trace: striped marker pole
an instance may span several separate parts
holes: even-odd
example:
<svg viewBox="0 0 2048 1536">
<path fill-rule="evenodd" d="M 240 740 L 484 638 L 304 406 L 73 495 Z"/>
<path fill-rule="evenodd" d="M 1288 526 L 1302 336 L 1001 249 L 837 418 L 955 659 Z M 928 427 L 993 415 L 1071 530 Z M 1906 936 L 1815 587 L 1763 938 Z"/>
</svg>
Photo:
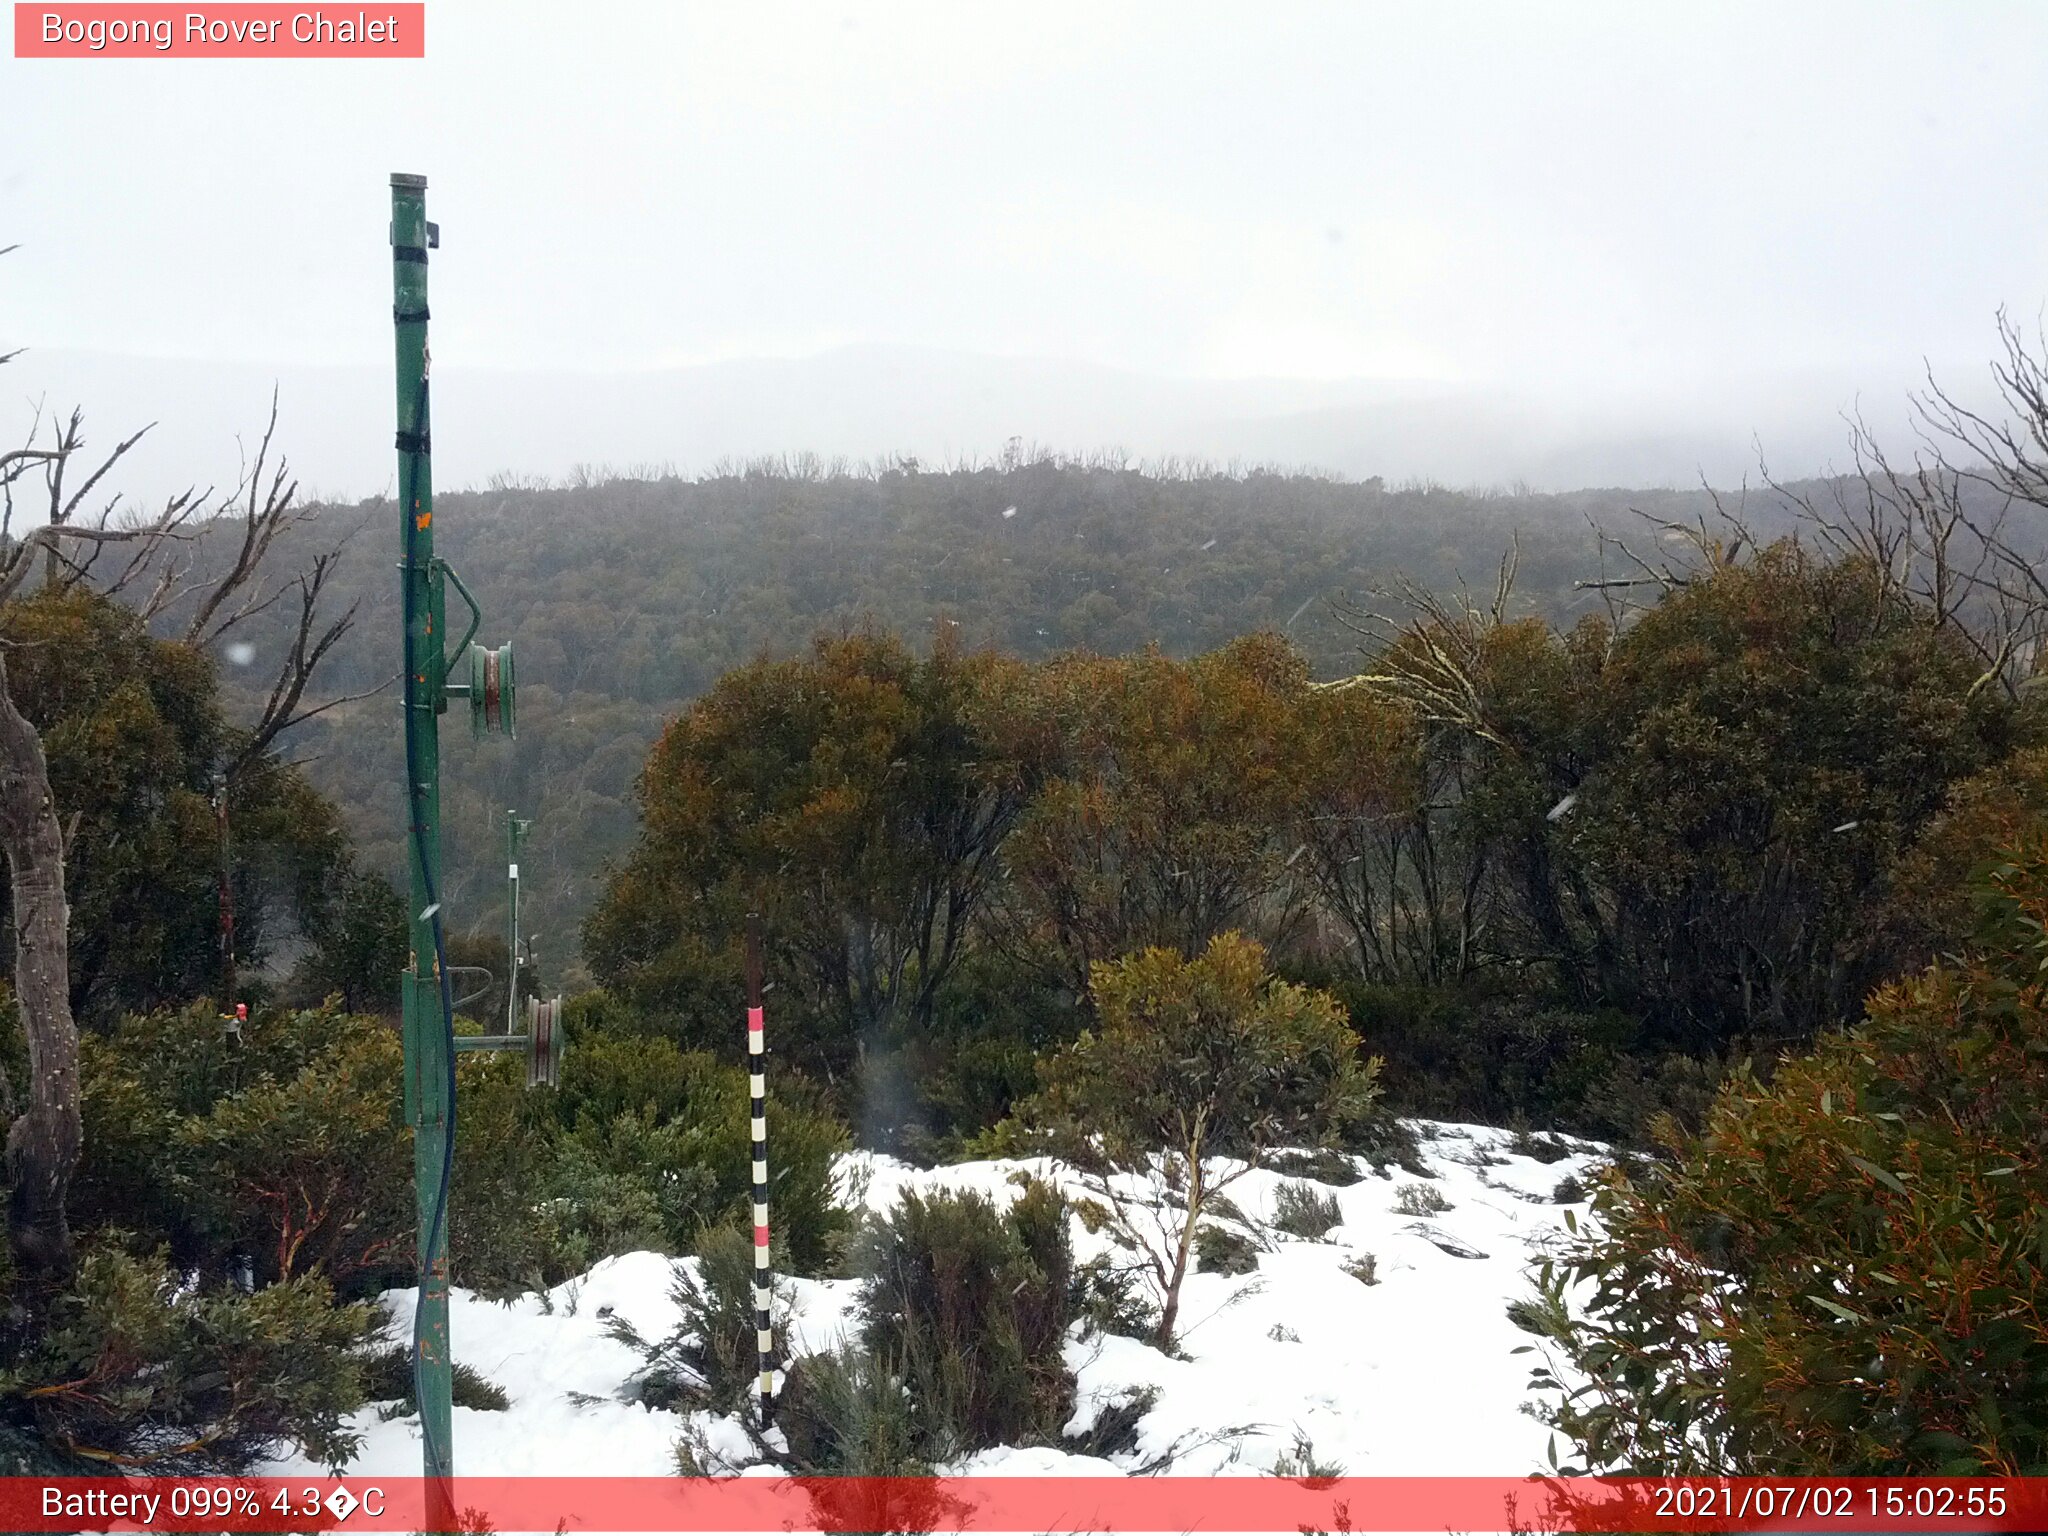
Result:
<svg viewBox="0 0 2048 1536">
<path fill-rule="evenodd" d="M 758 915 L 749 913 L 746 936 L 747 1006 L 747 1039 L 750 1077 L 754 1239 L 755 1247 L 754 1301 L 756 1313 L 761 1428 L 766 1429 L 772 1421 L 774 1349 L 771 1315 L 772 1295 L 765 1106 L 765 1053 L 762 999 L 762 969 Z"/>
</svg>

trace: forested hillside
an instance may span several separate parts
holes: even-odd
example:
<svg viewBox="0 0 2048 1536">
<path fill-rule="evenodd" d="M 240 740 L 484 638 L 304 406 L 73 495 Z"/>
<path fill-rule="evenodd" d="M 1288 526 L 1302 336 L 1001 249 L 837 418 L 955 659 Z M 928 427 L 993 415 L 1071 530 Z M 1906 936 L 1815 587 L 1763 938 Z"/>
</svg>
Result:
<svg viewBox="0 0 2048 1536">
<path fill-rule="evenodd" d="M 1574 585 L 1601 572 L 1595 525 L 1653 544 L 1659 531 L 1639 515 L 1690 523 L 1714 510 L 1706 492 L 1595 490 L 1563 495 L 1510 495 L 1261 471 L 1141 470 L 1046 460 L 929 472 L 908 461 L 868 475 L 784 462 L 693 481 L 590 477 L 565 488 L 506 486 L 437 496 L 438 545 L 487 608 L 483 639 L 514 642 L 519 680 L 519 739 L 473 746 L 457 734 L 444 806 L 448 899 L 461 927 L 496 930 L 501 910 L 503 810 L 537 817 L 523 860 L 526 904 L 544 968 L 571 976 L 576 929 L 599 889 L 605 862 L 625 850 L 637 827 L 632 785 L 664 720 L 738 663 L 799 649 L 815 631 L 876 625 L 926 643 L 936 624 L 957 625 L 965 641 L 1032 659 L 1079 647 L 1111 655 L 1158 643 L 1169 655 L 1190 656 L 1262 627 L 1285 632 L 1321 678 L 1355 671 L 1360 640 L 1348 611 L 1401 571 L 1431 590 L 1491 589 L 1502 552 L 1519 543 L 1518 605 L 1556 621 L 1599 608 L 1600 597 Z M 294 748 L 314 783 L 338 800 L 370 864 L 401 875 L 396 707 L 388 691 L 302 726 Z M 333 591 L 362 610 L 324 674 L 336 694 L 373 687 L 396 668 L 396 588 L 390 503 L 370 502 L 326 511 L 309 536 L 326 540 L 353 527 Z M 1766 533 L 1786 525 L 1776 498 L 1749 497 L 1746 516 Z"/>
<path fill-rule="evenodd" d="M 2048 238 L 2048 45 L 2044 7 L 1656 6 L 1330 0 L 1277 7 L 931 6 L 634 5 L 571 27 L 552 9 L 456 1 L 259 38 L 238 7 L 53 6 L 0 83 L 14 119 L 0 251 L 0 803 L 0 1512 L 13 1527 L 307 1525 L 306 1509 L 357 1532 L 643 1529 L 1347 1532 L 1407 1486 L 1402 1528 L 1544 1532 L 1700 1527 L 1736 1479 L 1752 1529 L 1813 1511 L 1870 1527 L 2048 1528 Z"/>
<path fill-rule="evenodd" d="M 999 1308 L 935 1339 L 880 1462 L 854 1458 L 833 1404 L 875 1401 L 909 1335 L 887 1322 L 792 1362 L 776 1406 L 804 1471 L 917 1471 L 969 1447 L 1106 1448 L 1065 1436 L 1081 1387 L 1063 1352 L 1093 1328 L 1165 1355 L 1276 1240 L 1455 1210 L 1423 1145 L 1445 1120 L 1503 1127 L 1471 1165 L 1493 1209 L 1502 1159 L 1607 1158 L 1507 1196 L 1595 1214 L 1506 1318 L 1540 1339 L 1538 1399 L 1573 1372 L 1598 1395 L 1540 1409 L 1588 1464 L 1696 1470 L 1699 1444 L 1729 1464 L 2007 1471 L 2040 1465 L 2038 1289 L 2042 701 L 2041 476 L 2028 458 L 1993 472 L 1884 475 L 1725 510 L 1706 497 L 1481 498 L 1270 476 L 1141 476 L 1065 466 L 866 478 L 783 473 L 459 494 L 436 503 L 446 549 L 525 660 L 521 742 L 495 757 L 450 721 L 451 965 L 491 965 L 504 805 L 540 817 L 541 954 L 570 998 L 561 1081 L 532 1089 L 516 1060 L 465 1060 L 448 1213 L 456 1283 L 494 1297 L 564 1285 L 636 1250 L 696 1255 L 676 1294 L 688 1326 L 645 1350 L 648 1401 L 729 1409 L 751 1379 L 750 1087 L 733 1054 L 753 931 L 775 1020 L 772 1197 L 786 1271 L 860 1281 L 873 1318 L 956 1315 L 947 1300 L 878 1290 L 886 1275 L 951 1274 Z M 246 1467 L 279 1447 L 344 1463 L 406 1384 L 366 1302 L 414 1274 L 400 1039 L 387 1010 L 405 949 L 402 897 L 361 861 L 392 863 L 389 504 L 293 514 L 258 490 L 246 514 L 165 532 L 158 582 L 92 581 L 91 559 L 1 606 L 11 694 L 43 744 L 65 852 L 71 1017 L 46 983 L 33 1002 L 72 1029 L 76 1164 L 53 1242 L 13 1251 L 73 1268 L 0 1395 L 0 1454 L 39 1467 L 112 1454 L 154 1467 Z M 937 1192 L 868 1216 L 841 1198 L 848 1149 L 992 1169 L 1049 1156 L 1089 1203 L 1028 1189 L 1005 1208 Z M 312 634 L 345 639 L 310 698 L 344 698 L 276 761 L 245 679 L 295 676 Z M 1341 1316 L 1421 1253 L 1390 1241 L 1321 1266 Z M 1691 1322 L 1710 1291 L 1745 1355 L 1698 1355 Z M 1460 1265 L 1501 1248 L 1422 1221 L 1399 1230 Z M 1814 1403 L 1780 1390 L 1780 1360 L 1813 1358 L 1836 1384 Z M 1333 1192 L 1399 1167 L 1421 1181 L 1349 1212 Z M 240 979 L 207 918 L 225 853 Z M 1802 1312 L 1819 1252 L 1842 1278 L 1831 1307 Z M 1090 1266 L 1070 1244 L 1101 1229 L 1131 1263 Z M 1220 1191 L 1278 1179 L 1257 1220 Z M 984 1360 L 1016 1385 L 985 1391 L 955 1369 Z M 26 1031 L 7 1079 L 40 1085 Z M 1568 1305 L 1577 1278 L 1630 1281 Z"/>
</svg>

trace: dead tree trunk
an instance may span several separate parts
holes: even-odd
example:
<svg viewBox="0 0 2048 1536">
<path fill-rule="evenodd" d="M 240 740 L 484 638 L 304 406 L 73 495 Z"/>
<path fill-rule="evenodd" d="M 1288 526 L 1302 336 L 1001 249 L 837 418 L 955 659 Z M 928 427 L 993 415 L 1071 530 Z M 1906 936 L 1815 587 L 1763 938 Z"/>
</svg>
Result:
<svg viewBox="0 0 2048 1536">
<path fill-rule="evenodd" d="M 19 1016 L 26 1035 L 29 1068 L 23 1107 L 7 1134 L 6 1158 L 11 1184 L 7 1231 L 17 1270 L 26 1280 L 49 1282 L 69 1277 L 74 1252 L 66 1215 L 66 1195 L 81 1149 L 79 1041 L 69 1002 L 68 911 L 65 897 L 63 840 L 39 733 L 18 711 L 8 691 L 4 657 L 0 655 L 0 846 L 9 867 L 15 923 L 15 981 Z"/>
</svg>

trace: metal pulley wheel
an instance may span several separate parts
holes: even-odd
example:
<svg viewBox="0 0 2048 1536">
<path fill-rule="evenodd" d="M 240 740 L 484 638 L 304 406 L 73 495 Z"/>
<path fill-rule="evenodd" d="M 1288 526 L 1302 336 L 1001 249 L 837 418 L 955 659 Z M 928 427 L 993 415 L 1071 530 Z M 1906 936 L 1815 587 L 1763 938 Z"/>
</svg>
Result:
<svg viewBox="0 0 2048 1536">
<path fill-rule="evenodd" d="M 509 737 L 515 734 L 515 686 L 513 652 L 511 643 L 494 649 L 475 646 L 469 648 L 470 668 L 469 696 L 473 735 L 478 738 L 500 733 Z"/>
<path fill-rule="evenodd" d="M 562 1027 L 564 998 L 558 996 L 552 999 L 528 998 L 526 1005 L 528 1086 L 556 1085 L 564 1046 Z"/>
</svg>

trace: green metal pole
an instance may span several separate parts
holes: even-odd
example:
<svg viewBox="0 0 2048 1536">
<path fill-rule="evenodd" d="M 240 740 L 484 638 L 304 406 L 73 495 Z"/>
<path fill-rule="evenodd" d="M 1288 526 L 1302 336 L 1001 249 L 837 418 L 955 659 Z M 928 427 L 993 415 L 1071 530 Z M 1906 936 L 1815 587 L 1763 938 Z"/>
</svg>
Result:
<svg viewBox="0 0 2048 1536">
<path fill-rule="evenodd" d="M 410 958 L 402 996 L 406 1113 L 414 1130 L 420 1297 L 416 1323 L 417 1389 L 423 1437 L 423 1470 L 429 1484 L 429 1530 L 451 1530 L 445 1480 L 453 1476 L 446 1200 L 451 1114 L 449 1087 L 452 1057 L 447 1028 L 439 926 L 439 715 L 446 706 L 442 583 L 434 561 L 427 336 L 429 227 L 425 217 L 425 177 L 395 173 L 391 178 L 398 467 L 403 611 L 406 617 L 404 688 L 410 821 Z"/>
<path fill-rule="evenodd" d="M 507 809 L 508 908 L 508 938 L 509 950 L 507 1011 L 505 1034 L 511 1036 L 519 1034 L 519 974 L 521 967 L 521 947 L 519 921 L 519 901 L 520 879 L 519 851 L 521 840 L 530 823 L 519 818 L 515 809 Z"/>
</svg>

